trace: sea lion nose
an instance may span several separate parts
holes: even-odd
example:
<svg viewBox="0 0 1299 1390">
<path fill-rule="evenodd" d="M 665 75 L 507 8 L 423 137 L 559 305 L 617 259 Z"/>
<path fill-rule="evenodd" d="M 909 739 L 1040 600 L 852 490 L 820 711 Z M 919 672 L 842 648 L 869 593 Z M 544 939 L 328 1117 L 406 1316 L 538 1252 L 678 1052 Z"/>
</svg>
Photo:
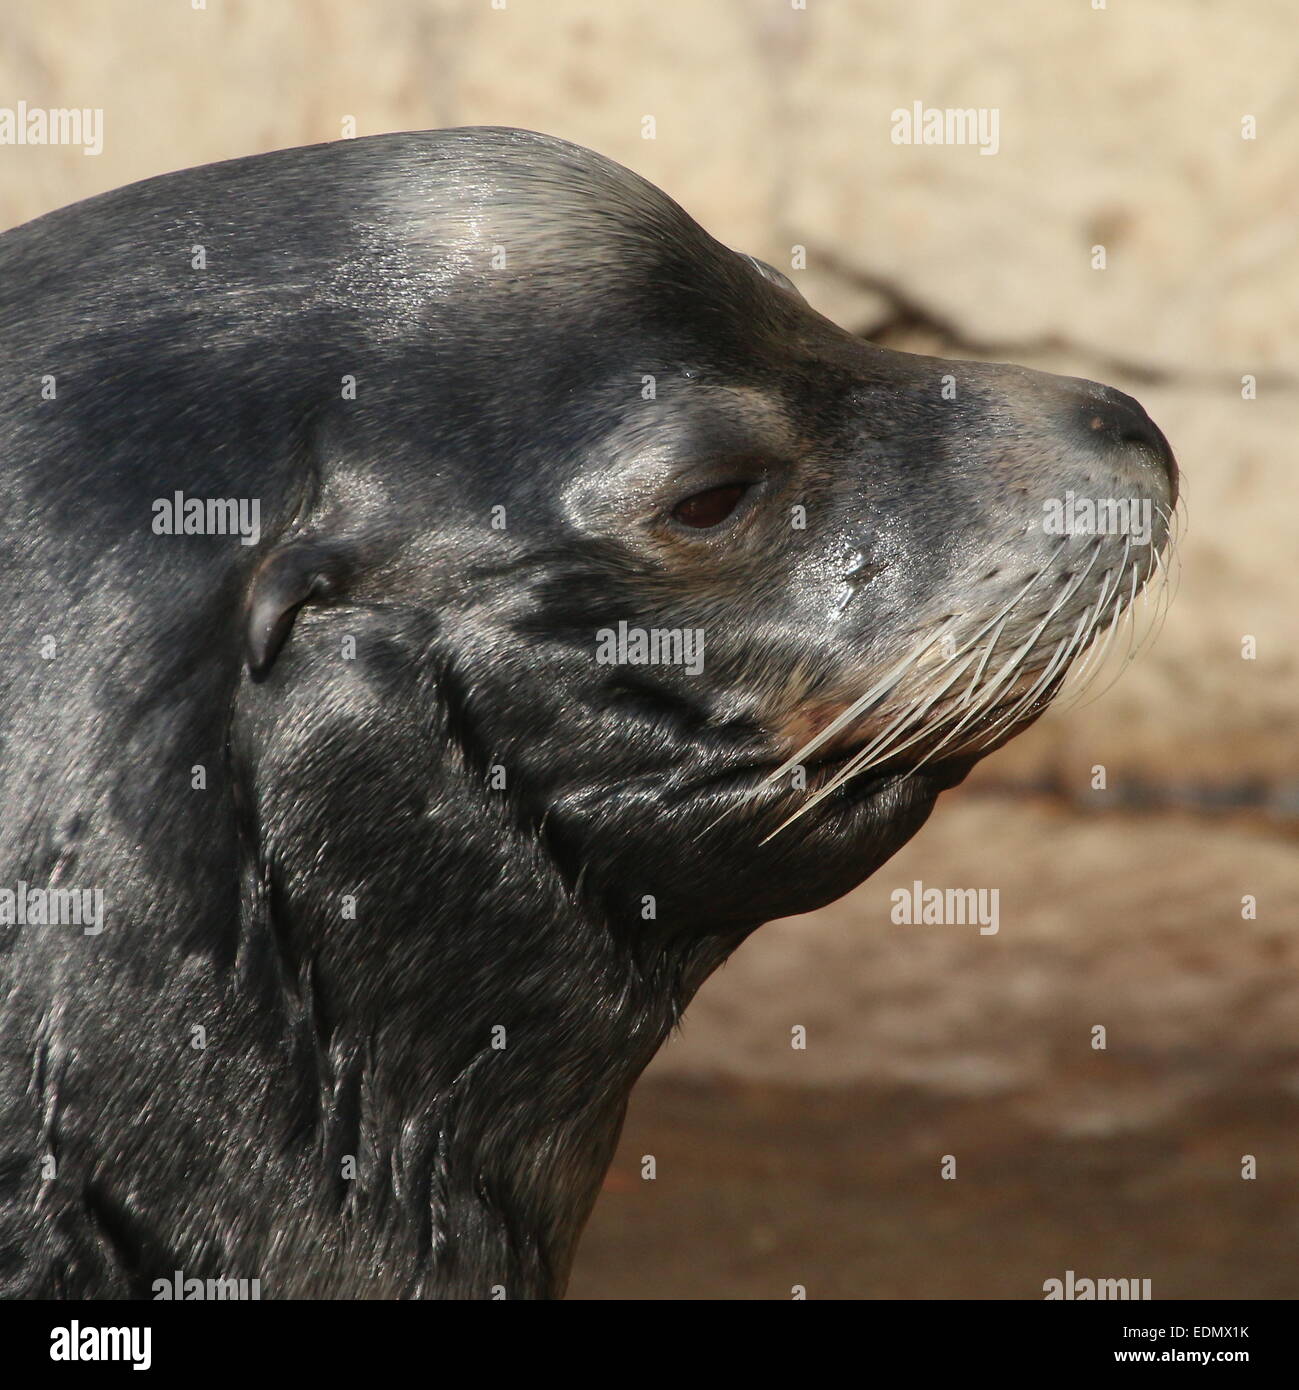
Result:
<svg viewBox="0 0 1299 1390">
<path fill-rule="evenodd" d="M 1172 503 L 1176 503 L 1178 490 L 1178 470 L 1174 455 L 1165 437 L 1138 401 L 1122 392 L 1097 383 L 1085 382 L 1079 399 L 1073 406 L 1074 415 L 1085 436 L 1101 448 L 1116 451 L 1140 451 L 1166 474 Z"/>
</svg>

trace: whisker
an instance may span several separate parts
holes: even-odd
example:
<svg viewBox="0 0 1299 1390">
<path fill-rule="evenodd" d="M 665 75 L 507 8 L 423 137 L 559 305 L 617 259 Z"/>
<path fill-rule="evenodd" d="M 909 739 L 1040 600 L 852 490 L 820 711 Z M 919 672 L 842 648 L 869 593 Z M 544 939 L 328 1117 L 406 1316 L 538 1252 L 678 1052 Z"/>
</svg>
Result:
<svg viewBox="0 0 1299 1390">
<path fill-rule="evenodd" d="M 1043 690 L 1047 688 L 1058 672 L 1066 667 L 1076 652 L 1086 630 L 1086 618 L 1084 614 L 1069 636 L 1061 639 L 1052 658 L 1035 684 L 1023 698 L 991 726 L 981 746 L 991 743 L 1002 729 L 1016 720 L 1023 711 L 1029 708 Z"/>
<path fill-rule="evenodd" d="M 907 710 L 882 737 L 854 756 L 835 780 L 814 798 L 812 804 L 856 773 L 886 760 L 922 738 L 930 737 L 958 714 L 960 707 L 945 713 L 935 724 L 921 728 L 909 739 L 880 747 L 888 733 L 924 713 L 951 685 L 951 678 L 918 710 Z M 1082 583 L 1091 567 L 1090 563 L 1062 592 L 1031 634 L 1007 660 L 998 673 L 980 693 L 980 698 L 943 742 L 949 742 L 952 734 L 991 707 L 1000 688 L 1013 680 L 1024 661 L 1051 620 Z M 981 672 L 992 652 L 990 647 L 984 654 L 979 666 Z"/>
<path fill-rule="evenodd" d="M 893 667 L 869 690 L 850 705 L 825 727 L 811 738 L 768 776 L 766 786 L 775 783 L 786 773 L 806 760 L 807 756 L 856 719 L 875 703 L 890 694 L 920 656 L 947 635 L 950 626 L 913 649 Z"/>
<path fill-rule="evenodd" d="M 937 701 L 968 667 L 972 658 L 967 658 L 938 689 L 929 694 L 920 704 L 907 707 L 882 734 L 878 735 L 868 746 L 854 754 L 826 785 L 813 793 L 795 813 L 764 838 L 763 843 L 805 814 L 871 763 L 881 761 L 882 755 L 875 752 L 884 744 L 887 757 L 908 746 L 912 740 L 905 741 L 895 747 L 887 746 L 887 741 L 896 730 L 903 728 L 916 718 L 921 718 L 931 705 Z"/>
<path fill-rule="evenodd" d="M 1125 537 L 1123 556 L 1100 576 L 1098 597 L 1077 619 L 1069 632 L 1054 642 L 1045 661 L 1036 655 L 1045 631 L 1083 587 L 1105 549 L 1097 543 L 1085 567 L 1075 574 L 1036 621 L 1031 631 L 999 664 L 995 658 L 1008 624 L 1070 543 L 1065 536 L 1051 557 L 994 613 L 928 673 L 938 683 L 907 700 L 883 727 L 765 838 L 765 844 L 857 776 L 889 762 L 921 742 L 931 744 L 907 772 L 908 776 L 957 743 L 965 732 L 993 710 L 1023 676 L 1030 684 L 978 734 L 977 748 L 986 747 L 1017 722 L 1054 685 L 1072 686 L 1066 708 L 1084 708 L 1103 696 L 1164 625 L 1180 577 L 1181 561 L 1177 551 L 1183 513 L 1181 498 L 1175 508 L 1160 508 L 1169 560 L 1150 542 L 1150 560 L 1134 558 L 1131 536 Z M 902 691 L 924 657 L 956 634 L 958 616 L 931 630 L 866 691 L 763 780 L 762 788 L 770 787 L 829 740 Z M 1112 678 L 1093 694 L 1116 649 L 1116 637 L 1124 620 L 1129 622 L 1126 650 Z M 930 714 L 968 671 L 970 676 L 959 696 L 935 715 Z M 1137 620 L 1136 597 L 1143 595 L 1141 623 Z"/>
<path fill-rule="evenodd" d="M 1009 615 L 1003 616 L 988 643 L 985 651 L 972 677 L 970 685 L 962 697 L 962 703 L 969 700 L 973 692 L 978 686 L 988 662 L 992 656 Z"/>
<path fill-rule="evenodd" d="M 1121 619 L 1126 611 L 1122 593 L 1116 595 L 1114 615 L 1104 641 L 1104 649 L 1093 671 L 1090 685 L 1095 683 L 1103 669 L 1110 650 L 1115 632 Z M 1108 691 L 1125 669 L 1126 663 L 1121 663 L 1119 669 L 1107 684 L 1090 699 L 1077 703 L 1073 708 L 1080 709 L 1087 708 Z"/>
<path fill-rule="evenodd" d="M 1108 610 L 1121 582 L 1121 571 L 1112 568 L 1106 570 L 1101 580 L 1101 590 L 1096 603 L 1088 617 L 1088 635 L 1084 642 L 1091 644 L 1082 661 L 1069 675 L 1072 682 L 1071 700 L 1076 700 L 1087 687 L 1096 668 L 1102 644 L 1093 640 L 1100 632 L 1101 614 Z M 1065 702 L 1057 708 L 1072 708 L 1071 702 Z"/>
<path fill-rule="evenodd" d="M 857 719 L 874 703 L 890 694 L 919 657 L 955 630 L 955 620 L 951 620 L 935 634 L 913 649 L 864 695 L 856 700 L 770 774 L 765 784 L 773 784 L 830 738 Z M 1007 617 L 1018 603 L 1054 564 L 1067 542 L 1066 537 L 1057 547 L 1046 563 L 1033 573 L 1021 588 L 995 613 L 947 661 L 955 660 L 972 650 L 984 633 Z"/>
</svg>

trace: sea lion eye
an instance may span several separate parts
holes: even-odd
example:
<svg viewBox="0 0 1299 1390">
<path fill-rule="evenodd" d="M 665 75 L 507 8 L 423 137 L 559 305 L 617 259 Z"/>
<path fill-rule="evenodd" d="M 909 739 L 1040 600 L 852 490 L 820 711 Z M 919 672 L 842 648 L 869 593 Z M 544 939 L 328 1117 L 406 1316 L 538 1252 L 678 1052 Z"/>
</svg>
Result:
<svg viewBox="0 0 1299 1390">
<path fill-rule="evenodd" d="M 718 525 L 733 513 L 748 489 L 748 483 L 733 483 L 712 488 L 684 499 L 674 507 L 672 515 L 678 522 L 696 529 L 706 529 Z"/>
</svg>

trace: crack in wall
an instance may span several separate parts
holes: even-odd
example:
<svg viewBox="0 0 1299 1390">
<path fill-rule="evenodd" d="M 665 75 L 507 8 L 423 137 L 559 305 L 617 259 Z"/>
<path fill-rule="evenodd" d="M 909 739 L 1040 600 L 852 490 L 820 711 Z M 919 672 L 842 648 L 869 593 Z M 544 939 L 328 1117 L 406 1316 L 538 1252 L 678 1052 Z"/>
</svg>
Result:
<svg viewBox="0 0 1299 1390">
<path fill-rule="evenodd" d="M 1022 339 L 994 339 L 975 336 L 951 317 L 929 307 L 887 276 L 853 265 L 836 254 L 805 242 L 809 264 L 857 291 L 875 294 L 884 299 L 889 310 L 883 319 L 852 330 L 859 335 L 882 345 L 895 345 L 917 331 L 933 335 L 945 351 L 995 359 L 1053 354 L 1081 358 L 1094 363 L 1099 374 L 1120 376 L 1143 385 L 1166 386 L 1199 386 L 1215 390 L 1239 389 L 1227 371 L 1211 371 L 1166 367 L 1101 351 L 1060 334 L 1050 333 Z M 1265 369 L 1251 374 L 1265 379 L 1270 390 L 1299 391 L 1299 376 Z"/>
</svg>

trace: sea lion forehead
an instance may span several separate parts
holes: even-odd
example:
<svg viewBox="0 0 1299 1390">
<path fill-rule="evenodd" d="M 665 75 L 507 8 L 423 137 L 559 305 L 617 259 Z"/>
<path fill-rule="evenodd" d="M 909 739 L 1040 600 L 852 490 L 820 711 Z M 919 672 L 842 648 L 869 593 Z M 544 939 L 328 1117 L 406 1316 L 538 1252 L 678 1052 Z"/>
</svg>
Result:
<svg viewBox="0 0 1299 1390">
<path fill-rule="evenodd" d="M 392 145 L 376 174 L 381 202 L 400 219 L 416 242 L 441 255 L 450 247 L 485 250 L 490 270 L 532 275 L 550 270 L 569 274 L 602 266 L 624 270 L 638 258 L 661 259 L 665 248 L 687 241 L 696 253 L 706 245 L 725 252 L 683 209 L 657 187 L 626 168 L 586 148 L 534 132 L 492 127 L 468 127 L 428 134 Z"/>
</svg>

